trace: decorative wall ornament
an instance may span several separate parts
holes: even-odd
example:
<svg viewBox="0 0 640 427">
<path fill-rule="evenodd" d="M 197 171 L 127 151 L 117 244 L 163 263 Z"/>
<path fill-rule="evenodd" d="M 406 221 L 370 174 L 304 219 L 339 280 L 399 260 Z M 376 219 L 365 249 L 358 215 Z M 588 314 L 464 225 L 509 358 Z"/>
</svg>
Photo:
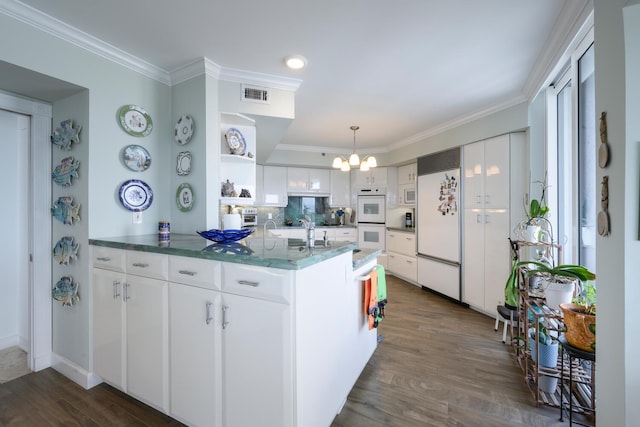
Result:
<svg viewBox="0 0 640 427">
<path fill-rule="evenodd" d="M 60 164 L 53 169 L 52 178 L 55 183 L 62 186 L 68 186 L 72 185 L 72 178 L 78 178 L 78 170 L 80 162 L 71 156 L 69 156 L 61 160 Z"/>
<path fill-rule="evenodd" d="M 598 233 L 604 237 L 610 235 L 610 221 L 608 211 L 608 182 L 609 176 L 603 176 L 601 194 L 601 206 L 602 210 L 598 213 L 597 220 Z"/>
<path fill-rule="evenodd" d="M 55 145 L 59 146 L 61 150 L 70 151 L 73 143 L 80 144 L 79 135 L 82 127 L 73 128 L 73 121 L 70 119 L 61 122 L 59 127 L 54 131 L 51 137 L 51 142 Z"/>
<path fill-rule="evenodd" d="M 175 127 L 174 136 L 176 143 L 183 145 L 189 143 L 193 135 L 194 129 L 194 123 L 193 118 L 189 115 L 182 115 L 179 119 Z"/>
<path fill-rule="evenodd" d="M 192 155 L 190 151 L 186 151 L 178 153 L 176 170 L 178 175 L 182 176 L 190 174 L 191 170 L 191 165 Z"/>
<path fill-rule="evenodd" d="M 123 130 L 130 135 L 137 137 L 145 137 L 151 133 L 153 126 L 152 120 L 149 114 L 141 107 L 134 105 L 124 105 L 119 109 L 118 114 L 119 122 Z"/>
<path fill-rule="evenodd" d="M 78 283 L 73 281 L 73 278 L 70 276 L 63 276 L 55 285 L 52 290 L 52 296 L 54 300 L 61 302 L 63 306 L 71 307 L 75 303 L 77 303 L 80 299 L 78 293 Z"/>
<path fill-rule="evenodd" d="M 73 225 L 74 222 L 80 221 L 79 211 L 80 209 L 80 205 L 76 205 L 73 200 L 72 196 L 62 196 L 57 199 L 54 203 L 51 210 L 53 217 L 57 219 L 63 223 L 69 225 Z"/>
<path fill-rule="evenodd" d="M 77 255 L 79 248 L 79 244 L 74 242 L 74 237 L 70 236 L 65 236 L 60 239 L 56 244 L 53 249 L 53 254 L 54 258 L 59 264 L 64 265 L 69 265 L 71 261 L 77 260 L 78 255 Z"/>
<path fill-rule="evenodd" d="M 607 140 L 607 133 L 606 112 L 603 111 L 601 114 L 600 123 L 600 135 L 601 143 L 599 148 L 598 159 L 599 164 L 600 168 L 604 168 L 608 165 L 609 159 L 609 148 Z"/>
<path fill-rule="evenodd" d="M 149 168 L 151 164 L 151 157 L 148 151 L 143 147 L 139 145 L 129 145 L 124 147 L 121 153 L 121 158 L 124 165 L 131 170 L 137 172 L 142 172 Z"/>
</svg>

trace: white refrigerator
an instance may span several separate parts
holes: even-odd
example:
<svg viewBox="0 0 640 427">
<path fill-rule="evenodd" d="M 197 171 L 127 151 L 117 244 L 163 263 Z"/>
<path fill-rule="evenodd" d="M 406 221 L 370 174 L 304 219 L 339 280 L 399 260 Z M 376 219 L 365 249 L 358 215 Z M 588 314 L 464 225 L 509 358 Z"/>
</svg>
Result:
<svg viewBox="0 0 640 427">
<path fill-rule="evenodd" d="M 460 167 L 431 173 L 418 176 L 417 189 L 418 193 L 417 206 L 418 269 L 418 284 L 458 301 L 461 301 L 461 232 Z"/>
</svg>

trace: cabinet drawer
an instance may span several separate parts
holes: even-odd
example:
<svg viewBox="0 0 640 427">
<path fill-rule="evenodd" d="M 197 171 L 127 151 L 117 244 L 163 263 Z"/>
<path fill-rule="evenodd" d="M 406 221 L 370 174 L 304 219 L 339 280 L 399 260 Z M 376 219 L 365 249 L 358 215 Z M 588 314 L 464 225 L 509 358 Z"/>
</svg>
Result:
<svg viewBox="0 0 640 427">
<path fill-rule="evenodd" d="M 389 271 L 397 275 L 405 278 L 415 282 L 417 281 L 417 257 L 411 257 L 398 254 L 388 253 L 388 267 Z"/>
<path fill-rule="evenodd" d="M 93 267 L 105 269 L 114 271 L 123 272 L 125 271 L 125 252 L 124 250 L 98 246 L 93 246 L 92 251 Z"/>
<path fill-rule="evenodd" d="M 357 233 L 355 228 L 351 228 L 349 229 L 336 229 L 335 232 L 335 241 L 343 241 L 356 242 L 357 240 Z"/>
<path fill-rule="evenodd" d="M 221 290 L 221 264 L 216 261 L 207 260 L 196 258 L 176 256 L 169 256 L 168 275 L 170 282 L 181 283 L 196 286 L 207 289 L 216 290 Z"/>
<path fill-rule="evenodd" d="M 168 276 L 168 256 L 161 254 L 133 251 L 126 251 L 126 272 L 129 274 L 158 279 L 167 280 Z"/>
<path fill-rule="evenodd" d="M 292 295 L 291 276 L 289 271 L 260 267 L 256 267 L 230 263 L 223 263 L 222 268 L 222 291 L 229 293 L 282 303 L 290 304 Z"/>
<path fill-rule="evenodd" d="M 387 243 L 389 252 L 394 252 L 405 255 L 410 256 L 415 256 L 416 252 L 415 234 L 411 233 L 397 232 L 393 231 L 389 231 L 387 234 Z"/>
</svg>

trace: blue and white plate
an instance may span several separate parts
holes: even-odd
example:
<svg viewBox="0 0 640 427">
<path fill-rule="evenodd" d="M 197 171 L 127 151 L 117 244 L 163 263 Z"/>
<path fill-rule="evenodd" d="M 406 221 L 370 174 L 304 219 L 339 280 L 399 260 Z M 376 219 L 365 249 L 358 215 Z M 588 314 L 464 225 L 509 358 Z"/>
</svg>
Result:
<svg viewBox="0 0 640 427">
<path fill-rule="evenodd" d="M 119 197 L 122 204 L 128 210 L 135 212 L 140 212 L 149 208 L 153 200 L 153 193 L 150 187 L 143 181 L 135 179 L 126 181 L 122 184 L 119 190 Z"/>
</svg>

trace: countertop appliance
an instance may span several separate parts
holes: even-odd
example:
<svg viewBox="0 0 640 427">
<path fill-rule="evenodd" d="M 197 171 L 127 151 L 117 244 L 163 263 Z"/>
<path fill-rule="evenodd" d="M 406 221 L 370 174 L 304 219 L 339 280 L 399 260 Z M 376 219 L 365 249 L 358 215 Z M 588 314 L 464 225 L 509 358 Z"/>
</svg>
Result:
<svg viewBox="0 0 640 427">
<path fill-rule="evenodd" d="M 418 158 L 417 209 L 418 270 L 418 284 L 458 301 L 461 301 L 461 236 L 460 175 L 461 153 L 459 148 L 449 150 Z"/>
<path fill-rule="evenodd" d="M 241 223 L 242 227 L 257 226 L 257 208 L 251 207 L 245 207 L 241 209 Z"/>
</svg>

